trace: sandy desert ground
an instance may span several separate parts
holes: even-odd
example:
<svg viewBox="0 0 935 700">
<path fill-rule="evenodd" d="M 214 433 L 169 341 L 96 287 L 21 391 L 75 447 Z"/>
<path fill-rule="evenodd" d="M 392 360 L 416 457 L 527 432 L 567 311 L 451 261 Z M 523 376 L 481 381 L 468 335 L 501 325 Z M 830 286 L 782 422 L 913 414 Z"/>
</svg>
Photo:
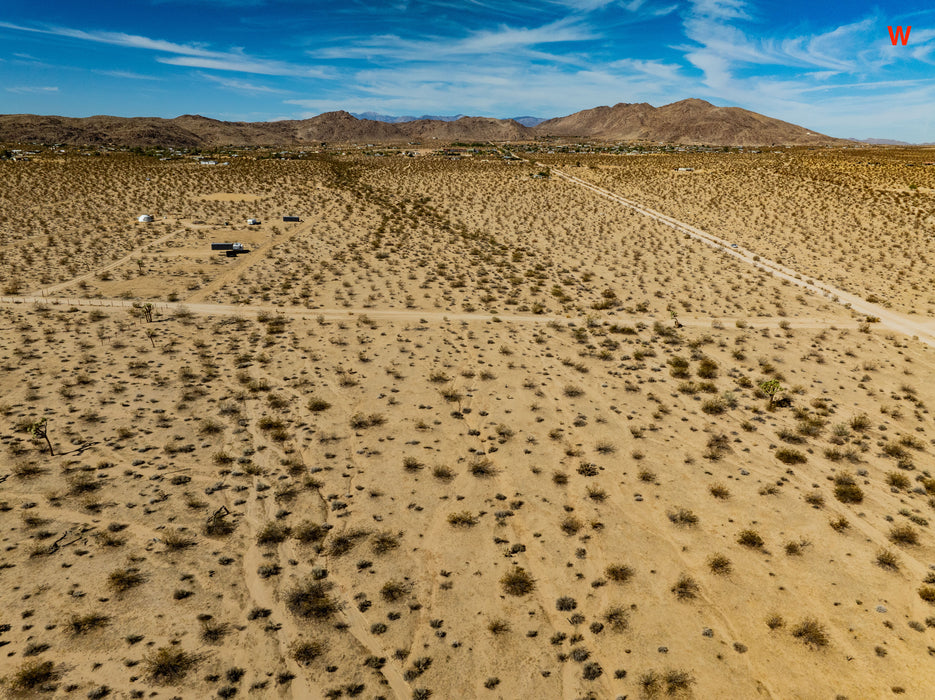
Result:
<svg viewBox="0 0 935 700">
<path fill-rule="evenodd" d="M 0 225 L 4 301 L 0 305 L 0 519 L 3 529 L 0 689 L 11 697 L 574 698 L 827 698 L 928 697 L 935 675 L 934 477 L 932 473 L 935 347 L 789 283 L 558 177 L 533 179 L 537 167 L 488 159 L 315 157 L 302 161 L 251 160 L 215 168 L 119 155 L 1 164 Z M 824 230 L 829 209 L 859 210 L 861 189 L 842 205 L 818 164 L 784 210 L 754 175 L 754 154 L 736 155 L 736 169 L 712 154 L 683 197 L 663 197 L 677 155 L 562 168 L 723 236 L 717 225 L 762 202 L 764 230 L 776 216 L 775 239 L 744 233 L 743 247 L 779 259 L 777 241 L 794 246 L 802 274 L 818 276 L 846 246 L 865 246 L 883 259 L 859 273 L 860 256 L 827 280 L 851 291 L 873 293 L 923 328 L 928 312 L 921 259 L 929 245 L 906 212 L 930 194 L 913 192 L 878 225 L 920 248 L 881 247 L 860 227 Z M 894 165 L 864 172 L 866 193 L 895 186 Z M 253 251 L 232 260 L 206 249 L 216 240 L 241 240 Z M 852 153 L 793 156 L 857 170 Z M 763 172 L 782 171 L 787 155 L 761 154 Z M 723 212 L 707 213 L 707 192 L 723 192 Z M 793 213 L 808 209 L 818 217 L 799 230 Z M 883 162 L 900 152 L 880 149 L 871 158 Z"/>
</svg>

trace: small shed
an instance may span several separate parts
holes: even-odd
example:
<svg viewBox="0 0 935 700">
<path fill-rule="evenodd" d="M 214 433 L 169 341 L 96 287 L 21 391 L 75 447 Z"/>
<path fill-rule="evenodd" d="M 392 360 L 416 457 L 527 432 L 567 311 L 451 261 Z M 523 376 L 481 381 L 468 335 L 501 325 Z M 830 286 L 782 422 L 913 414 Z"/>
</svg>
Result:
<svg viewBox="0 0 935 700">
<path fill-rule="evenodd" d="M 258 219 L 254 218 L 249 218 L 246 223 L 249 225 L 258 225 L 262 222 Z"/>
<path fill-rule="evenodd" d="M 283 216 L 282 218 L 283 222 L 299 222 L 301 221 L 300 217 L 296 216 Z"/>
<path fill-rule="evenodd" d="M 138 222 L 145 223 L 153 222 L 153 218 L 152 216 L 147 214 L 143 214 L 138 217 Z"/>
</svg>

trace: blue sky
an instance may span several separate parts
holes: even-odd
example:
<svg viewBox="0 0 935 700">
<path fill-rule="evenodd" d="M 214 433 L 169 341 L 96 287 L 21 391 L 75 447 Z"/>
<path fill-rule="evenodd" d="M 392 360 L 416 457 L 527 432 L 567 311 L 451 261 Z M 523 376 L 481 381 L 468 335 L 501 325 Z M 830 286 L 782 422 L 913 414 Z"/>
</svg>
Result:
<svg viewBox="0 0 935 700">
<path fill-rule="evenodd" d="M 0 20 L 0 113 L 174 117 L 191 112 L 220 119 L 254 121 L 306 117 L 337 109 L 392 114 L 464 114 L 495 116 L 561 116 L 594 106 L 646 101 L 656 106 L 697 96 L 719 105 L 740 106 L 836 136 L 895 138 L 913 142 L 935 141 L 935 6 L 916 0 L 827 4 L 810 0 L 551 0 L 506 2 L 491 0 L 421 0 L 320 2 L 316 0 L 4 0 Z M 907 46 L 892 46 L 887 26 L 912 26 Z"/>
</svg>

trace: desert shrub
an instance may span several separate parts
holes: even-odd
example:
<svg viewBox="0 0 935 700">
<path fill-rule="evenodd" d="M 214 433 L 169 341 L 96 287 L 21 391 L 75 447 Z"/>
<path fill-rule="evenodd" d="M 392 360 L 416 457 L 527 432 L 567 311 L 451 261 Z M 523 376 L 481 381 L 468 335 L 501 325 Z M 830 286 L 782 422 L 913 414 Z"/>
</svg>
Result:
<svg viewBox="0 0 935 700">
<path fill-rule="evenodd" d="M 289 610 L 298 617 L 308 619 L 325 619 L 337 613 L 341 608 L 340 603 L 329 593 L 334 586 L 330 582 L 313 580 L 301 583 L 291 589 L 286 596 L 286 603 Z"/>
<path fill-rule="evenodd" d="M 882 568 L 895 571 L 899 569 L 899 558 L 894 552 L 884 549 L 877 553 L 875 560 L 876 564 Z"/>
<path fill-rule="evenodd" d="M 612 606 L 603 613 L 603 619 L 610 629 L 616 632 L 621 632 L 627 629 L 629 623 L 628 612 L 621 606 Z"/>
<path fill-rule="evenodd" d="M 371 547 L 373 552 L 378 555 L 384 554 L 399 547 L 399 536 L 389 532 L 380 532 L 375 535 L 371 541 Z"/>
<path fill-rule="evenodd" d="M 806 503 L 816 508 L 822 508 L 825 502 L 824 496 L 818 492 L 810 492 L 803 497 Z"/>
<path fill-rule="evenodd" d="M 676 510 L 668 513 L 667 515 L 670 522 L 679 526 L 694 526 L 699 520 L 698 516 L 688 509 L 682 508 L 681 507 Z"/>
<path fill-rule="evenodd" d="M 463 512 L 452 513 L 446 518 L 449 524 L 455 527 L 473 527 L 477 522 L 477 518 L 468 511 L 461 511 Z"/>
<path fill-rule="evenodd" d="M 448 466 L 440 465 L 433 468 L 432 473 L 434 477 L 442 481 L 449 481 L 454 478 L 455 474 Z"/>
<path fill-rule="evenodd" d="M 843 503 L 860 503 L 863 499 L 863 493 L 852 476 L 846 473 L 836 475 L 834 481 L 835 485 L 834 494 L 837 499 Z"/>
<path fill-rule="evenodd" d="M 710 358 L 703 358 L 700 362 L 696 371 L 698 376 L 703 379 L 715 379 L 718 375 L 718 363 L 714 360 Z"/>
<path fill-rule="evenodd" d="M 596 662 L 588 662 L 583 668 L 583 678 L 590 681 L 599 678 L 603 673 L 602 667 Z"/>
<path fill-rule="evenodd" d="M 374 414 L 365 415 L 361 413 L 356 413 L 349 419 L 350 427 L 356 430 L 380 426 L 386 423 L 386 419 L 383 415 L 374 413 Z"/>
<path fill-rule="evenodd" d="M 767 616 L 766 621 L 767 627 L 771 630 L 775 630 L 780 628 L 784 626 L 785 622 L 781 615 L 774 613 Z"/>
<path fill-rule="evenodd" d="M 901 526 L 897 526 L 891 529 L 889 535 L 890 540 L 897 544 L 914 546 L 919 544 L 918 533 L 910 526 L 905 525 Z"/>
<path fill-rule="evenodd" d="M 719 575 L 727 575 L 731 573 L 732 567 L 730 560 L 725 555 L 719 554 L 713 554 L 708 561 L 708 566 L 712 573 Z"/>
<path fill-rule="evenodd" d="M 612 581 L 619 583 L 625 583 L 631 579 L 635 572 L 631 566 L 620 564 L 610 564 L 605 569 L 605 575 Z"/>
<path fill-rule="evenodd" d="M 489 458 L 481 456 L 475 456 L 471 461 L 468 468 L 471 474 L 479 478 L 485 478 L 493 476 L 498 472 L 493 465 Z"/>
<path fill-rule="evenodd" d="M 670 590 L 673 592 L 678 600 L 686 600 L 693 599 L 697 596 L 699 589 L 697 581 L 692 577 L 686 574 L 682 574 Z"/>
<path fill-rule="evenodd" d="M 165 646 L 160 648 L 144 659 L 147 675 L 151 682 L 159 684 L 174 684 L 184 678 L 187 674 L 200 660 L 197 655 L 175 647 Z"/>
<path fill-rule="evenodd" d="M 529 573 L 524 569 L 520 567 L 514 567 L 512 570 L 503 575 L 500 580 L 501 585 L 504 591 L 509 595 L 520 596 L 531 593 L 535 588 L 535 581 Z"/>
<path fill-rule="evenodd" d="M 727 409 L 727 404 L 721 397 L 717 397 L 704 401 L 701 406 L 701 409 L 703 413 L 711 415 L 719 415 L 724 413 Z"/>
<path fill-rule="evenodd" d="M 219 644 L 230 631 L 230 625 L 226 623 L 209 620 L 204 620 L 202 624 L 201 637 L 202 641 L 208 644 Z"/>
<path fill-rule="evenodd" d="M 559 611 L 571 611 L 577 609 L 577 603 L 574 598 L 567 596 L 562 596 L 556 600 L 556 609 Z"/>
<path fill-rule="evenodd" d="M 781 448 L 775 451 L 775 457 L 785 464 L 799 464 L 807 462 L 807 457 L 801 452 L 797 450 L 789 448 Z"/>
<path fill-rule="evenodd" d="M 145 577 L 137 569 L 131 568 L 119 569 L 114 571 L 109 575 L 108 580 L 110 588 L 116 592 L 121 593 L 141 584 L 145 581 Z"/>
<path fill-rule="evenodd" d="M 724 485 L 720 484 L 716 484 L 710 487 L 709 491 L 713 497 L 723 500 L 727 500 L 730 496 L 730 492 Z"/>
<path fill-rule="evenodd" d="M 81 635 L 108 625 L 110 621 L 110 617 L 97 613 L 91 613 L 81 616 L 73 616 L 70 620 L 68 627 L 72 634 L 77 635 Z"/>
<path fill-rule="evenodd" d="M 829 522 L 830 525 L 835 531 L 840 533 L 846 531 L 850 526 L 850 522 L 844 517 L 842 516 Z"/>
<path fill-rule="evenodd" d="M 24 694 L 39 690 L 49 686 L 61 677 L 61 673 L 55 669 L 54 662 L 33 660 L 23 663 L 11 676 L 9 680 L 10 688 L 15 694 Z"/>
<path fill-rule="evenodd" d="M 235 522 L 229 518 L 216 515 L 207 519 L 202 531 L 206 536 L 215 537 L 219 537 L 226 536 L 232 533 L 236 527 Z"/>
<path fill-rule="evenodd" d="M 292 647 L 290 655 L 299 664 L 306 666 L 325 653 L 326 647 L 324 643 L 316 640 L 302 640 L 296 642 Z"/>
<path fill-rule="evenodd" d="M 747 529 L 740 532 L 738 536 L 737 542 L 744 546 L 757 549 L 763 547 L 764 542 L 761 536 L 754 530 L 750 529 Z"/>
<path fill-rule="evenodd" d="M 918 588 L 918 593 L 921 599 L 926 602 L 930 604 L 935 604 L 935 587 L 926 585 L 925 585 Z"/>
<path fill-rule="evenodd" d="M 886 478 L 886 483 L 893 488 L 903 490 L 910 488 L 911 483 L 910 479 L 905 475 L 899 472 L 892 471 L 887 473 Z"/>
<path fill-rule="evenodd" d="M 408 594 L 409 588 L 405 583 L 395 580 L 389 580 L 381 588 L 380 592 L 383 599 L 388 602 L 395 602 L 403 598 Z"/>
<path fill-rule="evenodd" d="M 851 429 L 860 432 L 867 430 L 871 426 L 871 421 L 867 414 L 860 414 L 851 418 L 850 425 Z"/>
<path fill-rule="evenodd" d="M 332 406 L 328 401 L 317 397 L 313 397 L 309 399 L 307 406 L 311 412 L 321 412 L 326 410 Z"/>
<path fill-rule="evenodd" d="M 323 540 L 327 534 L 328 530 L 319 524 L 307 519 L 290 530 L 293 537 L 301 543 L 306 544 Z"/>
<path fill-rule="evenodd" d="M 583 524 L 581 520 L 571 515 L 567 515 L 562 520 L 560 524 L 560 529 L 567 535 L 571 536 L 577 534 L 583 526 Z"/>
<path fill-rule="evenodd" d="M 823 625 L 813 618 L 806 618 L 791 631 L 793 636 L 812 648 L 821 648 L 827 646 L 830 642 L 826 631 Z"/>
<path fill-rule="evenodd" d="M 174 551 L 185 549 L 189 547 L 194 546 L 195 542 L 194 538 L 178 530 L 171 529 L 164 532 L 161 539 L 167 550 Z"/>
<path fill-rule="evenodd" d="M 403 468 L 407 471 L 411 472 L 415 472 L 420 470 L 424 468 L 424 466 L 417 458 L 410 456 L 404 458 L 403 463 Z"/>
<path fill-rule="evenodd" d="M 505 620 L 498 618 L 490 621 L 487 627 L 488 631 L 495 635 L 498 635 L 506 633 L 510 631 L 510 624 Z"/>
<path fill-rule="evenodd" d="M 257 533 L 256 540 L 259 545 L 269 545 L 278 544 L 284 541 L 290 535 L 290 528 L 284 524 L 276 521 L 270 521 Z"/>
</svg>

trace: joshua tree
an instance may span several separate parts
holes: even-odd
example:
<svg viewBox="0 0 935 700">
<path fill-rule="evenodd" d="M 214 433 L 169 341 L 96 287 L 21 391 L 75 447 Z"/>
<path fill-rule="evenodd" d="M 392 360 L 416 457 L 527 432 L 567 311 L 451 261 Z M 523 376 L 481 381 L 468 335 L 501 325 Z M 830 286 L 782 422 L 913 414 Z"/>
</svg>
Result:
<svg viewBox="0 0 935 700">
<path fill-rule="evenodd" d="M 38 441 L 44 438 L 48 446 L 50 456 L 54 456 L 54 453 L 52 445 L 47 435 L 47 418 L 43 418 L 29 425 L 28 430 L 33 440 Z"/>
<path fill-rule="evenodd" d="M 773 405 L 776 395 L 783 391 L 780 382 L 776 379 L 765 381 L 760 385 L 760 389 L 769 397 L 769 408 Z"/>
<path fill-rule="evenodd" d="M 677 313 L 673 310 L 670 310 L 670 314 L 672 319 L 673 319 L 675 328 L 681 328 L 682 326 L 677 317 Z"/>
<path fill-rule="evenodd" d="M 146 329 L 146 334 L 147 336 L 150 340 L 153 346 L 154 349 L 155 347 L 155 343 L 154 338 L 155 338 L 157 334 L 156 333 L 153 329 Z"/>
<path fill-rule="evenodd" d="M 147 322 L 152 323 L 153 319 L 152 314 L 154 307 L 152 303 L 146 303 L 142 305 L 142 312 Z"/>
</svg>

